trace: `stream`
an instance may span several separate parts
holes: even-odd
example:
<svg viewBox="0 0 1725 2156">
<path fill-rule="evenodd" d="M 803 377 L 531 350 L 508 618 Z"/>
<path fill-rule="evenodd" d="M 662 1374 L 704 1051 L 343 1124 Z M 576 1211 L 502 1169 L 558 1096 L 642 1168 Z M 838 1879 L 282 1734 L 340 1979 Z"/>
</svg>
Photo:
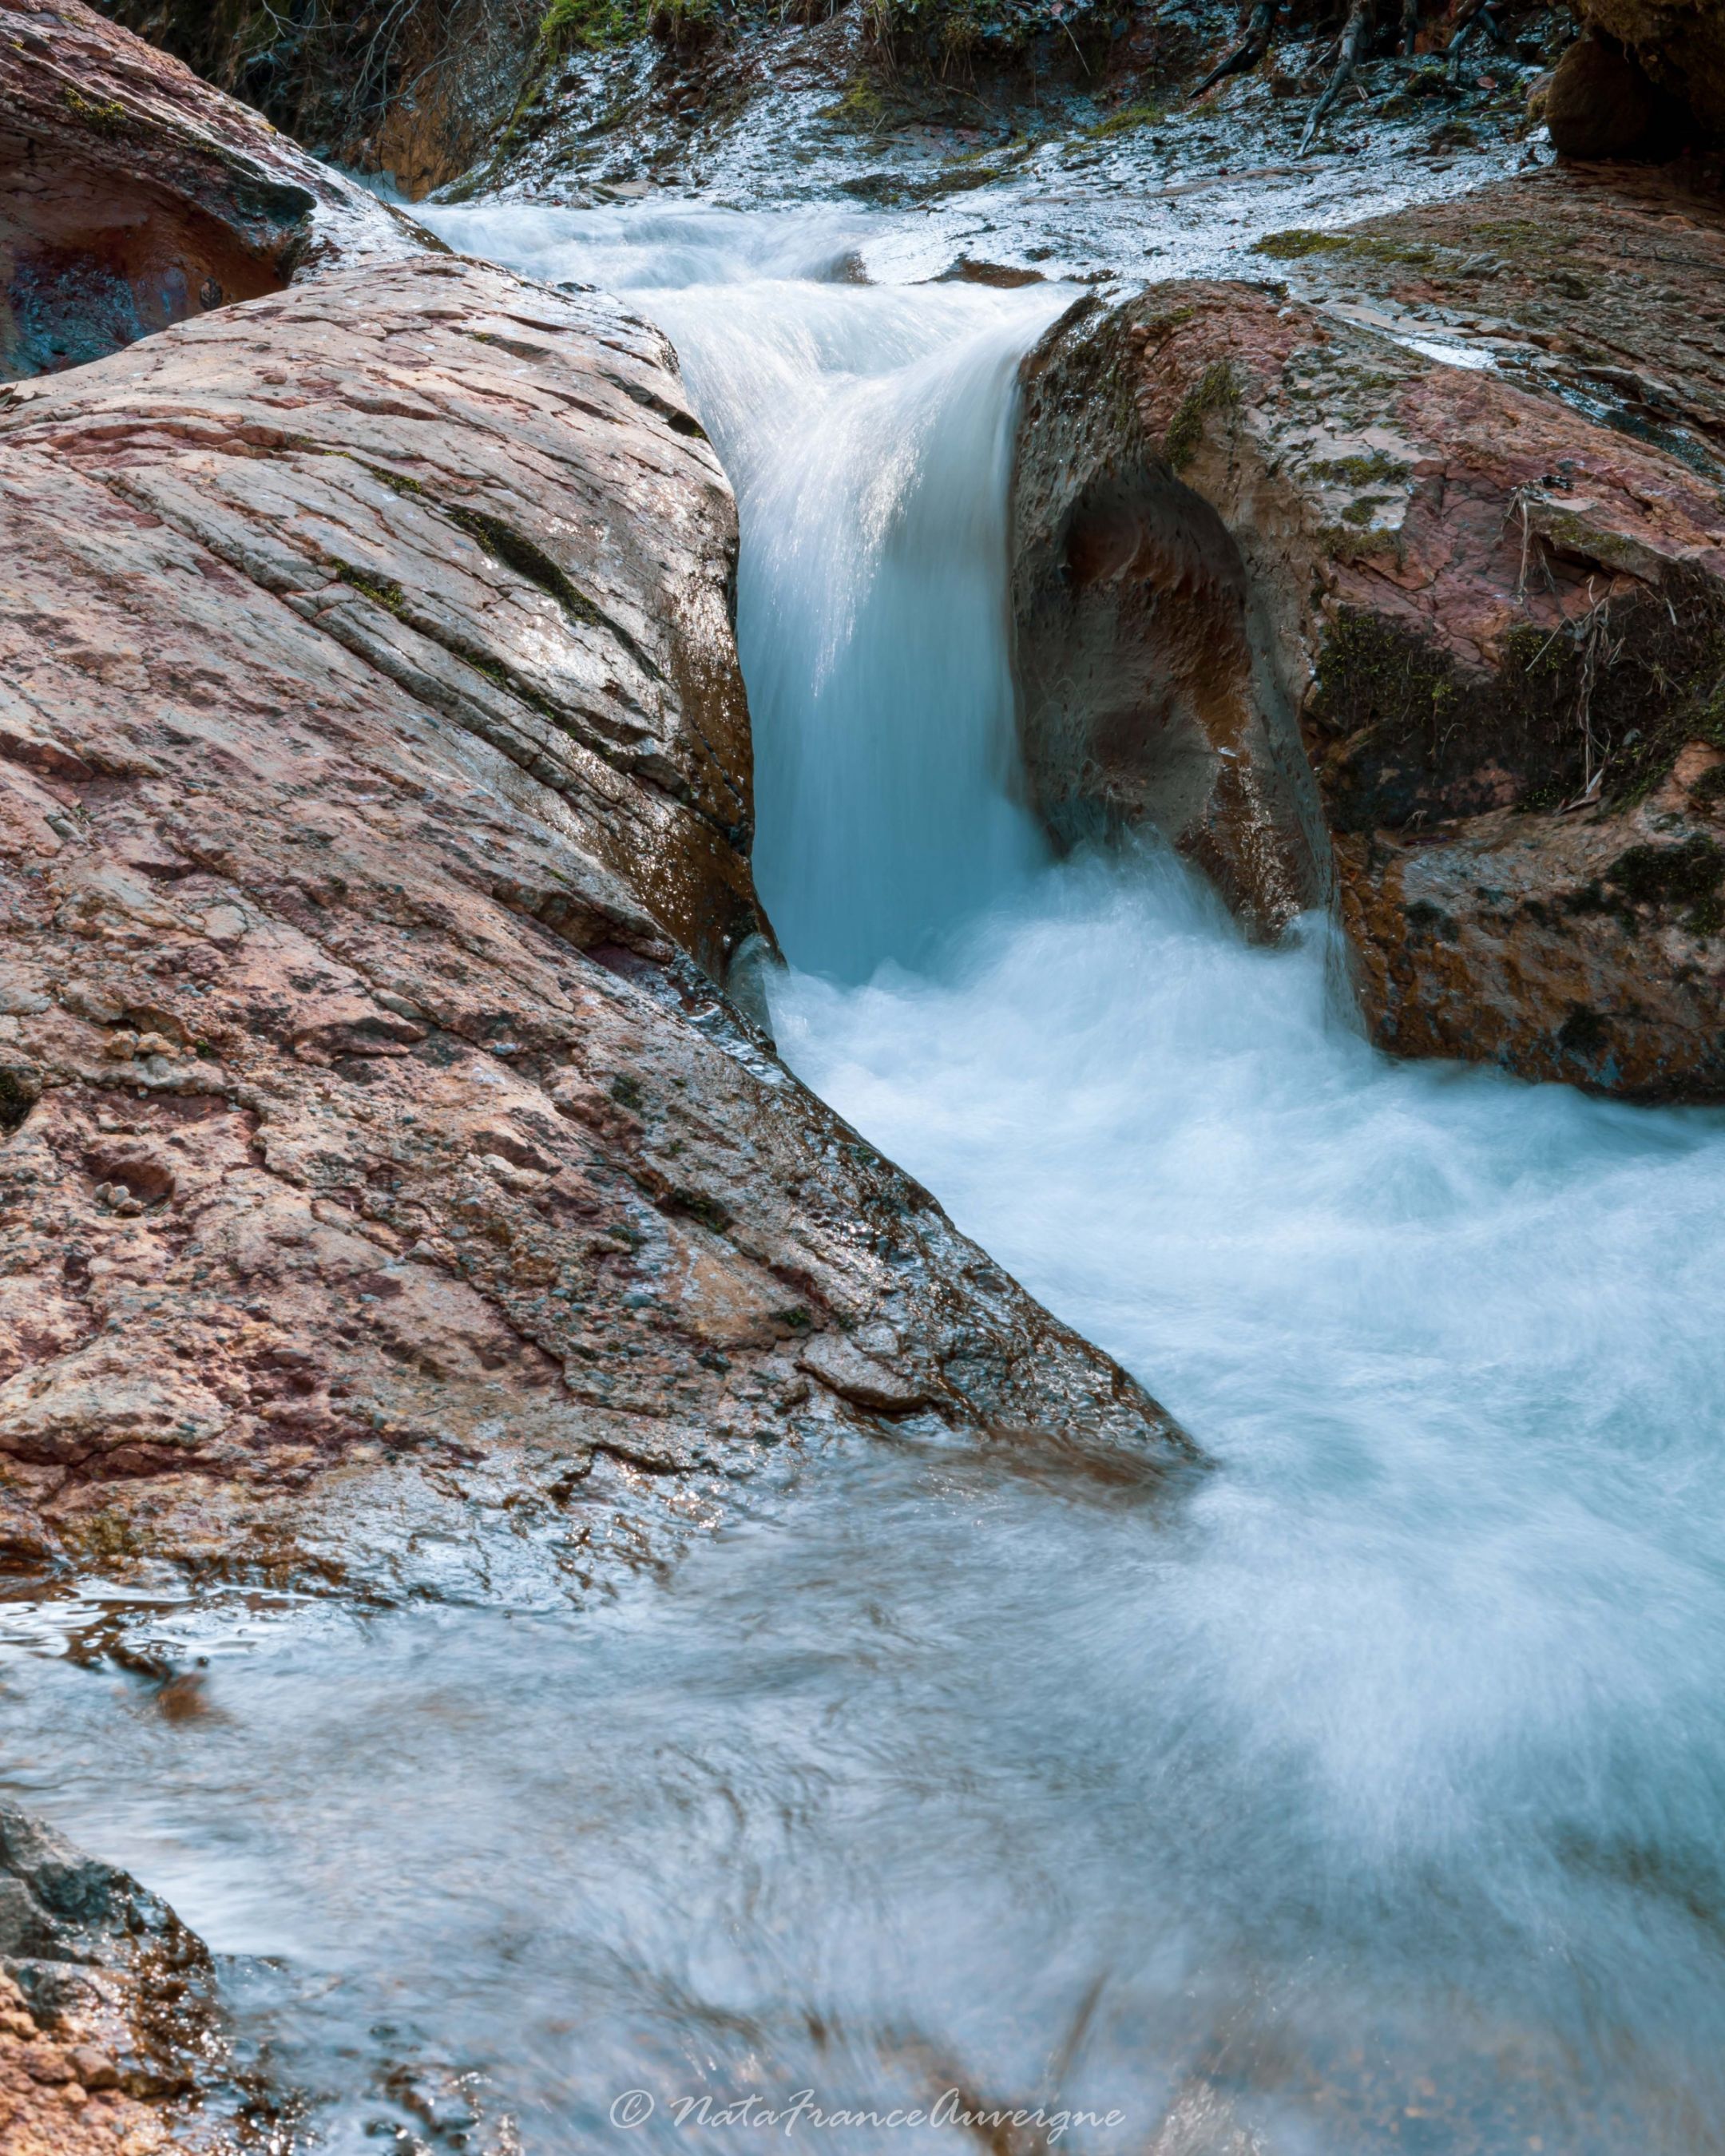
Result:
<svg viewBox="0 0 1725 2156">
<path fill-rule="evenodd" d="M 539 275 L 619 288 L 670 334 L 742 510 L 739 638 L 755 720 L 761 891 L 791 963 L 771 993 L 786 1059 L 1050 1306 L 1137 1372 L 1218 1464 L 1178 1499 L 895 1443 L 862 1447 L 691 1545 L 674 1568 L 578 1609 L 421 1609 L 365 1619 L 311 1605 L 169 1613 L 186 1652 L 208 1656 L 197 1712 L 166 1717 L 134 1681 L 20 1642 L 0 1669 L 10 1789 L 167 1897 L 216 1950 L 246 2052 L 308 2097 L 280 2137 L 349 2152 L 736 2148 L 788 2138 L 851 2149 L 1064 2148 L 1162 2156 L 1347 2156 L 1349 2151 L 1681 2156 L 1725 2148 L 1725 1500 L 1717 1450 L 1725 1391 L 1725 1115 L 1638 1110 L 1476 1070 L 1389 1062 L 1337 1006 L 1325 926 L 1254 949 L 1175 860 L 1156 850 L 1052 860 L 1018 795 L 1004 634 L 1005 514 L 1016 364 L 1075 288 L 857 280 L 893 258 L 891 220 L 853 213 L 479 207 L 433 213 L 444 238 Z M 804 2090 L 829 2113 L 948 2104 L 941 2123 L 762 2123 Z M 1045 2119 L 993 2140 L 951 2112 L 1018 2106 Z"/>
</svg>

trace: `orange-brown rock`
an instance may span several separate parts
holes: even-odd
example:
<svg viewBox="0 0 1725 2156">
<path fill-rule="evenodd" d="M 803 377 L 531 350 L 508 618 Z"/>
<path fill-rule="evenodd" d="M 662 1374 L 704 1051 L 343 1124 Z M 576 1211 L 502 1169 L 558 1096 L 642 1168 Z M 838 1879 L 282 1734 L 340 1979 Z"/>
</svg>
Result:
<svg viewBox="0 0 1725 2156">
<path fill-rule="evenodd" d="M 1652 83 L 1640 64 L 1616 41 L 1589 34 L 1578 38 L 1563 54 L 1545 91 L 1543 109 L 1553 146 L 1563 157 L 1588 160 L 1619 158 L 1633 153 L 1645 141 L 1654 126 L 1658 101 Z"/>
<path fill-rule="evenodd" d="M 1266 244 L 1266 283 L 1161 286 L 1100 320 L 1070 322 L 1033 362 L 1020 484 L 1019 625 L 1031 767 L 1046 800 L 1050 759 L 1071 797 L 1149 819 L 1206 865 L 1248 920 L 1274 922 L 1300 894 L 1335 889 L 1373 1033 L 1401 1052 L 1490 1057 L 1520 1071 L 1660 1098 L 1725 1096 L 1725 865 L 1711 769 L 1725 746 L 1724 229 L 1717 208 L 1654 177 L 1586 187 L 1548 177 L 1337 234 L 1289 233 Z M 1133 536 L 1109 555 L 1099 602 L 1087 520 L 1126 488 Z M 1050 727 L 1041 679 L 1059 680 L 1076 716 Z M 1075 665 L 1072 624 L 1093 639 Z"/>
<path fill-rule="evenodd" d="M 0 605 L 0 1458 L 12 1549 L 173 1553 L 229 1566 L 269 1560 L 441 1576 L 486 1534 L 579 1568 L 603 1517 L 583 1496 L 594 1459 L 724 1476 L 886 1414 L 1125 1447 L 1153 1468 L 1186 1446 L 1125 1373 L 1049 1317 L 785 1070 L 710 980 L 749 928 L 747 721 L 726 610 L 736 543 L 732 500 L 659 336 L 608 300 L 542 290 L 494 269 L 430 256 L 325 278 L 180 326 L 85 369 L 20 386 L 0 414 L 0 491 L 12 544 Z"/>
<path fill-rule="evenodd" d="M 125 1874 L 85 1856 L 56 1832 L 10 1804 L 0 1804 L 0 2146 L 8 2156 L 178 2156 L 205 2080 L 219 2072 L 223 2054 L 208 1953 L 168 1909 Z"/>
<path fill-rule="evenodd" d="M 315 162 L 247 108 L 210 89 L 182 65 L 74 0 L 3 0 L 0 23 L 0 381 L 72 367 L 111 352 L 146 334 L 234 300 L 258 296 L 342 260 L 380 259 L 423 250 L 434 244 L 361 189 Z"/>
</svg>

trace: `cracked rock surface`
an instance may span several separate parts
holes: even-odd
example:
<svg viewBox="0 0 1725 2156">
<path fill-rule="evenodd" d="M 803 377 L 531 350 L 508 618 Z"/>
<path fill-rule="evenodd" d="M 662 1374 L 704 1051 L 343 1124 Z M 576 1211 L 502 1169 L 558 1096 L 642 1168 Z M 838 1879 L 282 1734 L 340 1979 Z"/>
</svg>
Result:
<svg viewBox="0 0 1725 2156">
<path fill-rule="evenodd" d="M 749 736 L 726 608 L 736 546 L 732 497 L 659 337 L 608 300 L 539 290 L 491 268 L 426 255 L 226 308 L 73 374 L 26 385 L 0 413 L 0 492 L 13 543 L 0 619 L 0 1521 L 14 1557 L 181 1558 L 212 1568 L 402 1581 L 431 1576 L 485 1518 L 578 1568 L 598 1533 L 592 1491 L 633 1474 L 726 1476 L 886 1419 L 1127 1450 L 1153 1468 L 1189 1449 L 1132 1379 L 1044 1312 L 784 1068 L 704 972 L 757 923 L 747 868 Z"/>
</svg>

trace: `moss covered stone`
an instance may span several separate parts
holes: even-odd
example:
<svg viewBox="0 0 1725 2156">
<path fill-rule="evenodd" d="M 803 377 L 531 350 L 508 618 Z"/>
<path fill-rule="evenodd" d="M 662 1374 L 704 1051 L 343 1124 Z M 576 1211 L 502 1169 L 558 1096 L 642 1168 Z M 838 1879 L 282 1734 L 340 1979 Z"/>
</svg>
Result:
<svg viewBox="0 0 1725 2156">
<path fill-rule="evenodd" d="M 1202 443 L 1207 417 L 1214 412 L 1236 408 L 1240 401 L 1239 384 L 1231 363 L 1224 360 L 1212 362 L 1176 410 L 1163 442 L 1163 456 L 1172 469 L 1178 472 L 1189 464 Z"/>
<path fill-rule="evenodd" d="M 1550 810 L 1579 796 L 1594 778 L 1600 807 L 1630 806 L 1663 780 L 1686 742 L 1725 737 L 1725 601 L 1701 578 L 1615 600 L 1608 620 L 1570 622 L 1555 630 L 1530 624 L 1508 634 L 1497 669 L 1465 668 L 1430 636 L 1365 609 L 1348 609 L 1332 627 L 1319 659 L 1310 720 L 1331 744 L 1323 767 L 1331 814 L 1339 829 L 1358 831 L 1470 815 L 1506 804 L 1527 811 Z M 1348 552 L 1347 539 L 1394 544 L 1395 535 L 1336 526 L 1334 552 Z"/>
</svg>

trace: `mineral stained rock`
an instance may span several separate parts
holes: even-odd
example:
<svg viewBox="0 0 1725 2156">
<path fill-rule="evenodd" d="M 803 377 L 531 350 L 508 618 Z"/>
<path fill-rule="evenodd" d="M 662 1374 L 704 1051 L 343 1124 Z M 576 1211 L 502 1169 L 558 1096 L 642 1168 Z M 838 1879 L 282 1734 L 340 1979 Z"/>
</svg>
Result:
<svg viewBox="0 0 1725 2156">
<path fill-rule="evenodd" d="M 1328 890 L 1338 901 L 1370 1029 L 1396 1052 L 1467 1057 L 1645 1098 L 1725 1098 L 1725 471 L 1724 224 L 1717 208 L 1656 175 L 1618 172 L 1595 184 L 1548 175 L 1338 233 L 1286 233 L 1265 244 L 1264 282 L 1166 285 L 1060 327 L 1029 367 L 1016 521 L 1015 599 L 1028 761 L 1056 830 L 1090 814 L 1156 824 L 1209 870 L 1249 923 L 1271 925 Z"/>
<path fill-rule="evenodd" d="M 254 114 L 198 80 L 182 65 L 73 0 L 3 0 L 0 23 L 0 381 L 43 373 L 95 359 L 150 332 L 232 301 L 270 292 L 342 260 L 380 259 L 422 251 L 433 243 L 362 189 L 316 163 Z"/>
<path fill-rule="evenodd" d="M 590 1463 L 725 1472 L 890 1415 L 1126 1449 L 1153 1469 L 1189 1448 L 1130 1378 L 1034 1305 L 901 1175 L 794 1081 L 711 983 L 731 946 L 758 926 L 747 867 L 750 744 L 726 608 L 736 547 L 733 501 L 659 336 L 607 299 L 555 293 L 447 256 L 350 270 L 179 326 L 85 369 L 18 386 L 0 413 L 0 511 L 13 541 L 0 603 L 0 1486 L 14 1553 L 170 1554 L 223 1566 L 356 1568 L 406 1522 L 465 1533 L 480 1482 L 506 1522 L 581 1547 Z"/>
<path fill-rule="evenodd" d="M 0 2146 L 13 2156 L 171 2156 L 184 2146 L 176 2129 L 204 2077 L 218 2070 L 223 2054 L 208 1953 L 168 1909 L 126 1874 L 85 1855 L 52 1829 L 9 1804 L 0 1802 Z"/>
</svg>

